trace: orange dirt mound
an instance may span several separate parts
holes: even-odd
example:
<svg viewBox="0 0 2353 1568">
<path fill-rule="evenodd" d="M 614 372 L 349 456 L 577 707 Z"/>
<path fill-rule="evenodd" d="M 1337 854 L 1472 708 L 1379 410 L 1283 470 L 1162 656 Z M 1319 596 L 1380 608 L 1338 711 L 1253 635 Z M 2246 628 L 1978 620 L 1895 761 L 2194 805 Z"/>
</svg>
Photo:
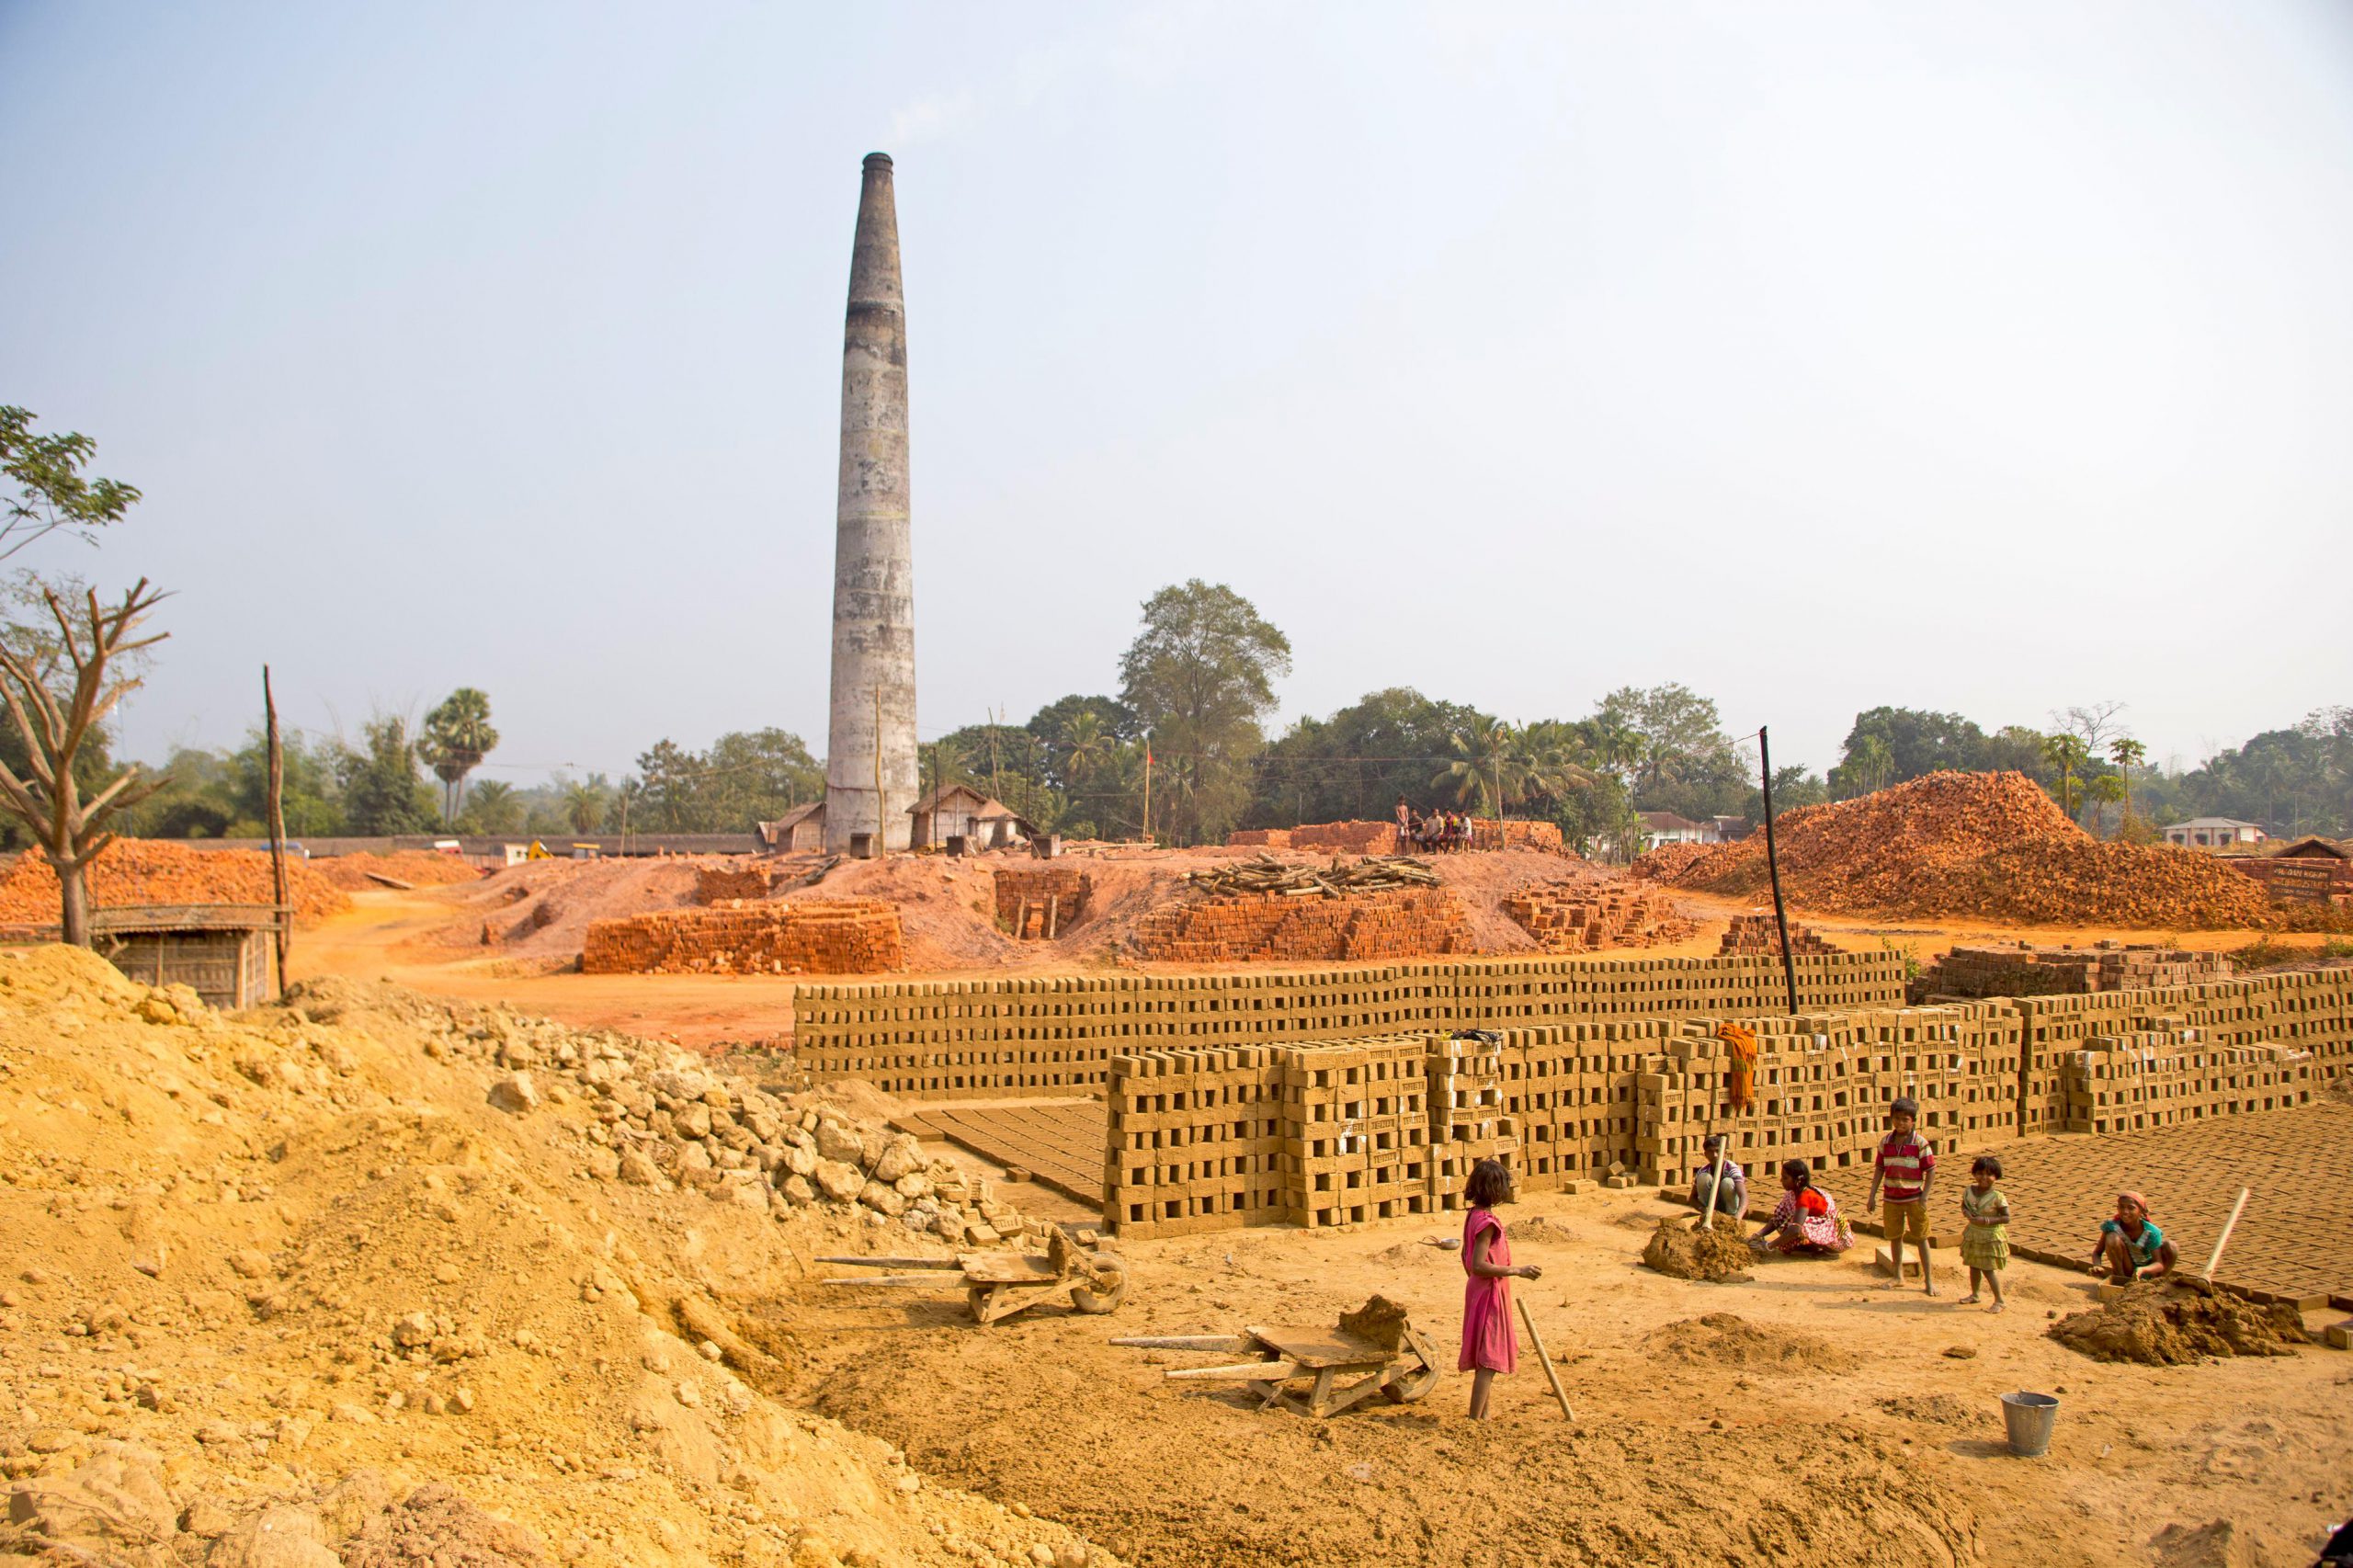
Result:
<svg viewBox="0 0 2353 1568">
<path fill-rule="evenodd" d="M 171 841 L 122 839 L 107 847 L 87 872 L 91 900 L 96 907 L 200 903 L 267 904 L 274 901 L 269 855 L 255 850 L 202 850 Z M 42 853 L 24 852 L 0 876 L 0 923 L 51 926 L 60 920 L 60 894 L 56 875 Z M 298 858 L 288 864 L 290 895 L 300 919 L 315 919 L 349 906 L 344 891 Z"/>
<path fill-rule="evenodd" d="M 460 857 L 430 850 L 404 850 L 383 854 L 363 852 L 317 858 L 309 862 L 310 869 L 335 885 L 350 891 L 381 886 L 370 873 L 416 886 L 436 886 L 478 881 L 482 870 Z"/>
<path fill-rule="evenodd" d="M 1851 801 L 1793 810 L 1777 820 L 1783 886 L 1791 901 L 1809 909 L 1838 915 L 1927 917 L 1966 915 L 2033 924 L 2097 924 L 2197 928 L 2260 926 L 2271 914 L 2268 902 L 2252 882 L 2204 855 L 2168 846 L 2148 847 L 2094 840 L 2068 819 L 2044 791 L 2021 774 L 1939 772 Z M 1760 895 L 1768 886 L 1764 839 L 1760 834 L 1737 843 L 1710 846 L 1665 876 L 1674 885 L 1737 896 Z M 1667 863 L 1652 858 L 1650 875 Z"/>
</svg>

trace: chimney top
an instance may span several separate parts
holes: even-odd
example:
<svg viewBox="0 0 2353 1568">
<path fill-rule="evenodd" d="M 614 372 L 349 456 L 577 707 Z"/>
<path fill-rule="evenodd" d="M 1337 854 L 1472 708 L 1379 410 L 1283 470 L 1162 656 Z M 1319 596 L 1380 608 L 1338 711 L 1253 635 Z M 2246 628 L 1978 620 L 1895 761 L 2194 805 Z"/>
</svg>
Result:
<svg viewBox="0 0 2353 1568">
<path fill-rule="evenodd" d="M 889 153 L 875 152 L 868 154 L 863 161 L 863 167 L 870 171 L 879 166 L 883 169 L 890 169 L 893 165 Z"/>
</svg>

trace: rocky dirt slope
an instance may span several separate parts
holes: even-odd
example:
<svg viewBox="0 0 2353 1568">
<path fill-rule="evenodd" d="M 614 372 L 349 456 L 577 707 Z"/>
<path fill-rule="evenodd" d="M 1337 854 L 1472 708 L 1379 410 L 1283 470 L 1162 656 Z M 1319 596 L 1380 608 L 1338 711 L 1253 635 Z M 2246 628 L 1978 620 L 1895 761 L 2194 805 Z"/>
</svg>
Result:
<svg viewBox="0 0 2353 1568">
<path fill-rule="evenodd" d="M 0 1233 L 9 1238 L 0 1291 L 0 1467 L 11 1489 L 0 1561 L 154 1564 L 639 1563 L 1044 1563 L 1106 1568 L 1110 1560 L 1064 1528 L 929 1483 L 888 1446 L 772 1398 L 799 1356 L 789 1336 L 757 1326 L 759 1304 L 792 1290 L 819 1250 L 939 1250 L 1024 1228 L 1021 1217 L 925 1151 L 825 1103 L 773 1096 L 646 1043 L 337 981 L 298 990 L 286 1006 L 222 1017 L 182 989 L 148 990 L 85 952 L 51 948 L 0 952 Z"/>
</svg>

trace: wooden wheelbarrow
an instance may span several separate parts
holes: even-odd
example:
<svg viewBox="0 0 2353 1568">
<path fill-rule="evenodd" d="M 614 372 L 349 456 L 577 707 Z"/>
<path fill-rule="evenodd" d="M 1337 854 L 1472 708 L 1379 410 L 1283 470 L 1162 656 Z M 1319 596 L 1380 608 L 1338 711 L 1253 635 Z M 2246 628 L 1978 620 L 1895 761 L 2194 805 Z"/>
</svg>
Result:
<svg viewBox="0 0 2353 1568">
<path fill-rule="evenodd" d="M 1341 1328 L 1247 1328 L 1236 1335 L 1125 1337 L 1112 1344 L 1141 1348 L 1212 1352 L 1253 1357 L 1240 1363 L 1172 1369 L 1165 1374 L 1170 1381 L 1241 1381 L 1260 1398 L 1260 1410 L 1280 1405 L 1317 1418 L 1330 1417 L 1377 1394 L 1392 1403 L 1408 1403 L 1425 1397 L 1442 1377 L 1442 1366 L 1431 1343 L 1400 1316 L 1392 1331 L 1377 1338 L 1349 1331 L 1347 1314 Z M 1303 1380 L 1308 1384 L 1302 1393 L 1290 1386 Z M 1398 1341 L 1392 1348 L 1382 1342 L 1392 1335 Z"/>
<path fill-rule="evenodd" d="M 1068 1290 L 1072 1307 L 1080 1313 L 1099 1314 L 1112 1312 L 1123 1301 L 1127 1281 L 1125 1264 L 1116 1254 L 1105 1250 L 1083 1251 L 1066 1231 L 1056 1226 L 1045 1256 L 1006 1252 L 964 1252 L 951 1257 L 833 1256 L 814 1259 L 820 1263 L 919 1271 L 879 1276 L 856 1276 L 822 1279 L 821 1284 L 865 1287 L 934 1287 L 960 1277 L 966 1290 L 968 1310 L 976 1324 L 987 1326 Z"/>
</svg>

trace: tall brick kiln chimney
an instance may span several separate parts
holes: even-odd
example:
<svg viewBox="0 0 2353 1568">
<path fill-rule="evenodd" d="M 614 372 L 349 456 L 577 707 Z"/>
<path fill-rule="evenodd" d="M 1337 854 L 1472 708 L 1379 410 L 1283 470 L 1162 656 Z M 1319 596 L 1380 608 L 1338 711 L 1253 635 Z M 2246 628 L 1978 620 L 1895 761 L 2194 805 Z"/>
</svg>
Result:
<svg viewBox="0 0 2353 1568">
<path fill-rule="evenodd" d="M 905 332 L 891 158 L 878 152 L 866 156 L 852 259 L 845 335 L 824 835 L 827 851 L 849 851 L 857 835 L 875 835 L 874 850 L 908 847 L 918 784 L 913 618 Z"/>
</svg>

